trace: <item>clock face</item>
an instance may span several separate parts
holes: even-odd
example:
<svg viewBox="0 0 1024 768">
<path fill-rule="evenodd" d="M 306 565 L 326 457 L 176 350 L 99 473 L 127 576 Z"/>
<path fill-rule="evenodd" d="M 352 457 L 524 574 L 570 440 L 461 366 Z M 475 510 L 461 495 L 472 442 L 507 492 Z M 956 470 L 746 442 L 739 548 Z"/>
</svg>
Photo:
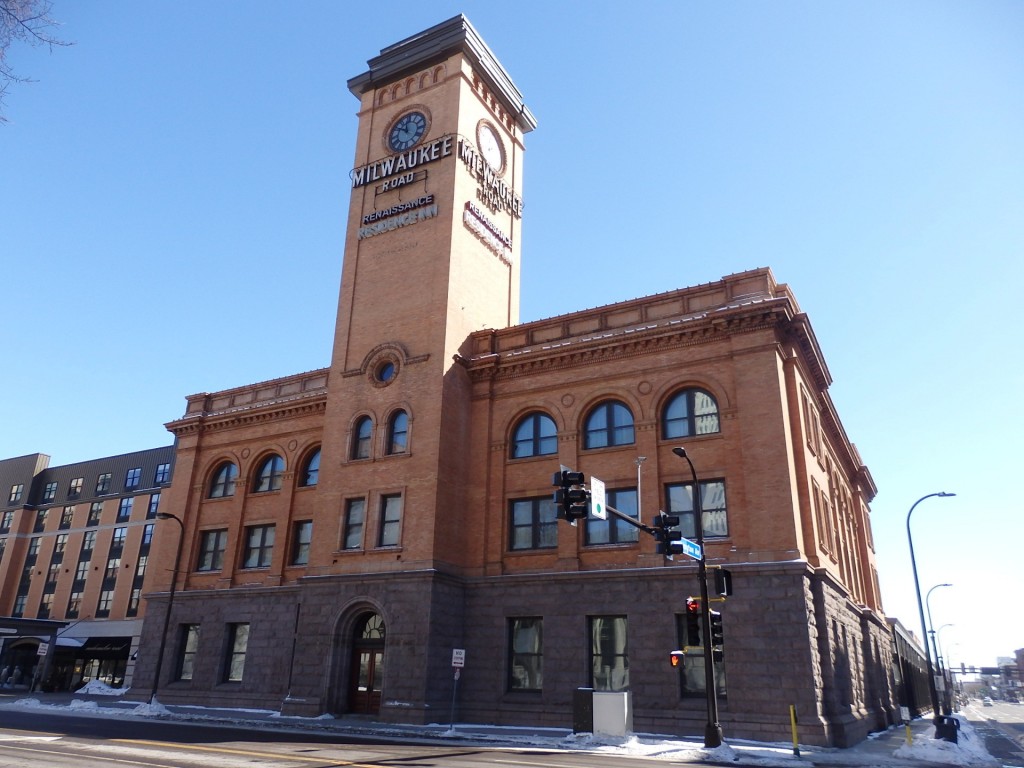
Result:
<svg viewBox="0 0 1024 768">
<path fill-rule="evenodd" d="M 478 127 L 477 134 L 478 143 L 481 154 L 486 162 L 496 171 L 500 173 L 504 170 L 505 158 L 503 146 L 495 128 L 488 123 L 482 121 Z"/>
<path fill-rule="evenodd" d="M 421 112 L 413 111 L 401 116 L 393 125 L 388 135 L 388 145 L 394 152 L 403 151 L 412 147 L 422 138 L 426 131 L 427 125 L 427 119 Z"/>
</svg>

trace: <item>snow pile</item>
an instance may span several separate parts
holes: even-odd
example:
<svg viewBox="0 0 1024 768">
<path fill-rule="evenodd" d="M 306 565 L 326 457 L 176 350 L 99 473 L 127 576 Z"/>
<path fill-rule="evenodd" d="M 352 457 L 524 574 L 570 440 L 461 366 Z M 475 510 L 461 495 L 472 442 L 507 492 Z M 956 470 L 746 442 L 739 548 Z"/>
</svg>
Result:
<svg viewBox="0 0 1024 768">
<path fill-rule="evenodd" d="M 142 716 L 165 716 L 173 714 L 165 706 L 159 703 L 155 697 L 150 702 L 140 704 L 131 710 L 131 714 Z"/>
<path fill-rule="evenodd" d="M 1001 764 L 988 753 L 981 738 L 977 734 L 971 724 L 964 718 L 957 716 L 960 725 L 957 744 L 942 739 L 926 738 L 915 738 L 912 745 L 904 744 L 893 753 L 896 758 L 906 758 L 935 763 L 942 763 L 960 766 L 975 766 L 983 768 L 997 768 Z"/>
<path fill-rule="evenodd" d="M 124 688 L 114 688 L 98 680 L 92 680 L 74 692 L 77 694 L 94 695 L 121 696 L 128 690 Z"/>
</svg>

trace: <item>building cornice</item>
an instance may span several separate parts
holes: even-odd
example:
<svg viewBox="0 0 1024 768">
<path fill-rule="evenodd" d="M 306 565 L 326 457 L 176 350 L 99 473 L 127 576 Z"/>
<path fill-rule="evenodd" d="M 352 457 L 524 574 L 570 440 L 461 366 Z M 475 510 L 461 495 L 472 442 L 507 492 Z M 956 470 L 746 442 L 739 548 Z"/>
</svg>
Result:
<svg viewBox="0 0 1024 768">
<path fill-rule="evenodd" d="M 474 69 L 493 92 L 499 96 L 523 133 L 536 129 L 537 121 L 525 104 L 521 93 L 496 57 L 466 17 L 461 14 L 381 50 L 380 55 L 368 61 L 369 71 L 348 80 L 348 88 L 358 98 L 368 91 L 382 86 L 460 51 L 472 64 Z"/>
</svg>

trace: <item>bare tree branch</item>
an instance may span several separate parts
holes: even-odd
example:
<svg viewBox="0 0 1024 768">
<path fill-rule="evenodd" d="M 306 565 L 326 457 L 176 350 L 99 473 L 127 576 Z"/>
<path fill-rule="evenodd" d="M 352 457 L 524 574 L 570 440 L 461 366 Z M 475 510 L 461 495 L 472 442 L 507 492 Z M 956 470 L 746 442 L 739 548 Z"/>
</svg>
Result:
<svg viewBox="0 0 1024 768">
<path fill-rule="evenodd" d="M 4 99 L 11 84 L 30 82 L 29 78 L 18 76 L 7 61 L 7 52 L 13 42 L 24 42 L 32 46 L 44 45 L 51 49 L 55 46 L 65 46 L 70 44 L 59 39 L 52 34 L 52 30 L 60 25 L 49 15 L 53 4 L 48 0 L 0 0 L 0 122 L 6 122 L 3 112 Z"/>
</svg>

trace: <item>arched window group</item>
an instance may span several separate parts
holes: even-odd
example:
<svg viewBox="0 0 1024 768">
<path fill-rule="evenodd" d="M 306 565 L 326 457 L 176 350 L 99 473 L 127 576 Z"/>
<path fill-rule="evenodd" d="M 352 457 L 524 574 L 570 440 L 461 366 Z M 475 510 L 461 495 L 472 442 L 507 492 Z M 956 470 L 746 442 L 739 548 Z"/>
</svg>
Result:
<svg viewBox="0 0 1024 768">
<path fill-rule="evenodd" d="M 385 455 L 398 455 L 408 453 L 409 416 L 406 411 L 400 409 L 393 412 L 387 420 L 386 433 L 383 445 Z M 353 431 L 350 452 L 350 458 L 354 460 L 370 459 L 373 454 L 373 440 L 374 422 L 370 416 L 361 416 L 355 423 Z"/>
<path fill-rule="evenodd" d="M 252 493 L 261 493 L 280 490 L 282 488 L 286 465 L 284 458 L 275 452 L 266 456 L 260 461 L 252 478 Z M 207 498 L 213 499 L 230 497 L 235 494 L 239 469 L 233 461 L 222 461 L 215 469 L 210 477 L 207 494 Z M 301 465 L 298 481 L 299 487 L 315 487 L 318 483 L 321 451 L 318 447 L 307 454 Z"/>
<path fill-rule="evenodd" d="M 677 392 L 667 400 L 661 414 L 661 438 L 667 440 L 721 432 L 718 403 L 712 394 L 701 388 L 687 388 Z M 583 449 L 597 449 L 635 444 L 634 416 L 632 410 L 620 400 L 609 399 L 598 403 L 585 415 L 583 429 Z M 525 415 L 515 424 L 510 441 L 510 458 L 514 459 L 557 454 L 557 427 L 553 418 L 544 412 L 534 411 Z"/>
</svg>

